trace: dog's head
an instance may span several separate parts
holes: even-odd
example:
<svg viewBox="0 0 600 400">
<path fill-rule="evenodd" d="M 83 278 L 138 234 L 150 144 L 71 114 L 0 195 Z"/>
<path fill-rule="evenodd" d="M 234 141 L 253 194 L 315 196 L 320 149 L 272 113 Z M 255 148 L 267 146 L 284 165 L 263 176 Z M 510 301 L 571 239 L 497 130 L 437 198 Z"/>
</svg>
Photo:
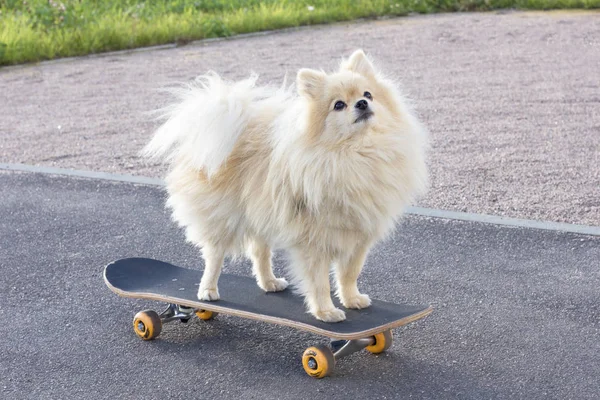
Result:
<svg viewBox="0 0 600 400">
<path fill-rule="evenodd" d="M 297 76 L 297 87 L 299 93 L 308 103 L 307 125 L 308 134 L 313 138 L 328 141 L 337 141 L 358 135 L 370 134 L 377 131 L 376 127 L 378 122 L 388 121 L 399 113 L 393 88 L 379 75 L 372 63 L 362 50 L 357 50 L 348 59 L 343 61 L 338 72 L 329 75 L 323 72 L 309 69 L 301 69 Z"/>
</svg>

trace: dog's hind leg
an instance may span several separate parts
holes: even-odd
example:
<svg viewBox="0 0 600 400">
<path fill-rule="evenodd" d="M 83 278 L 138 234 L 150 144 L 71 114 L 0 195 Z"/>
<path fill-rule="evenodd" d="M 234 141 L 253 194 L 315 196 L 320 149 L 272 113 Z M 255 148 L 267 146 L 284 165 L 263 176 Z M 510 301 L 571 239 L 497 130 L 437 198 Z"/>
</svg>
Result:
<svg viewBox="0 0 600 400">
<path fill-rule="evenodd" d="M 341 302 L 346 308 L 359 309 L 369 307 L 371 303 L 369 296 L 359 292 L 357 284 L 358 277 L 363 267 L 368 252 L 369 246 L 359 245 L 352 254 L 337 261 L 335 272 L 337 287 L 336 293 Z"/>
<path fill-rule="evenodd" d="M 272 269 L 272 254 L 268 245 L 264 241 L 254 238 L 249 241 L 247 250 L 248 255 L 252 262 L 252 269 L 258 285 L 259 287 L 267 292 L 272 292 L 281 291 L 287 288 L 288 282 L 282 278 L 276 278 Z"/>
<path fill-rule="evenodd" d="M 218 290 L 218 281 L 222 268 L 225 254 L 224 250 L 218 248 L 218 247 L 210 245 L 203 245 L 202 252 L 205 263 L 205 269 L 200 282 L 198 293 L 198 299 L 212 301 L 217 300 L 220 298 Z"/>
</svg>

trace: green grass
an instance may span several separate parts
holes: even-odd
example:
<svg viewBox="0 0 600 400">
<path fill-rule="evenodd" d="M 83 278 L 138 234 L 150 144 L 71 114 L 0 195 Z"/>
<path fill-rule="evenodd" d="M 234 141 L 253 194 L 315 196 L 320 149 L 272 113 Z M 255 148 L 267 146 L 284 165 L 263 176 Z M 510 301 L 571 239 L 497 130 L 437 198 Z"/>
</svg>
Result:
<svg viewBox="0 0 600 400">
<path fill-rule="evenodd" d="M 406 15 L 411 12 L 423 13 L 484 10 L 504 8 L 541 9 L 577 8 L 584 9 L 600 8 L 600 0 L 305 0 L 122 0 L 0 0 L 0 65 L 13 64 L 175 42 L 183 43 L 192 40 L 289 27 L 365 18 Z"/>
</svg>

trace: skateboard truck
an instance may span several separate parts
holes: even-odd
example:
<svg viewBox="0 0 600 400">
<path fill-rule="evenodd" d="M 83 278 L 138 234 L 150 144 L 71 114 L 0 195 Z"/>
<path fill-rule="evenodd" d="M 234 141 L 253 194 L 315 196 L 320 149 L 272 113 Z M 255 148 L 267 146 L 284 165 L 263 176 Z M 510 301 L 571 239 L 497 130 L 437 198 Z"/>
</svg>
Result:
<svg viewBox="0 0 600 400">
<path fill-rule="evenodd" d="M 348 340 L 331 340 L 330 346 L 319 345 L 308 348 L 304 353 L 302 359 L 304 370 L 310 376 L 317 378 L 322 378 L 329 375 L 333 371 L 336 361 L 359 351 L 365 349 L 374 354 L 378 354 L 383 352 L 389 348 L 392 344 L 393 339 L 391 329 L 368 337 Z"/>
<path fill-rule="evenodd" d="M 206 321 L 214 318 L 218 313 L 205 310 L 191 308 L 171 303 L 169 303 L 166 309 L 160 314 L 152 310 L 146 310 L 138 312 L 135 316 L 133 322 L 134 330 L 137 335 L 144 340 L 151 340 L 159 336 L 162 330 L 162 324 L 177 320 L 187 323 L 194 314 L 199 318 Z"/>
<path fill-rule="evenodd" d="M 185 307 L 180 305 L 169 303 L 167 307 L 159 316 L 163 324 L 170 322 L 174 320 L 179 320 L 183 322 L 187 322 L 192 316 L 195 310 L 192 308 Z"/>
<path fill-rule="evenodd" d="M 334 353 L 333 354 L 336 361 L 343 357 L 347 356 L 366 348 L 375 344 L 375 337 L 370 337 L 368 338 L 359 339 L 351 340 L 332 340 L 330 345 Z"/>
</svg>

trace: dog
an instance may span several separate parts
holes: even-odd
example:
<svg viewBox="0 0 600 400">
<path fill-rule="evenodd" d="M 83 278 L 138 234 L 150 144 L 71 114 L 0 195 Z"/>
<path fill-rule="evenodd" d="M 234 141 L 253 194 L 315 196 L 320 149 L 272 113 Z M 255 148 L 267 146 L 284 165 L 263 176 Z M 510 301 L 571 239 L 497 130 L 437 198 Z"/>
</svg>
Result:
<svg viewBox="0 0 600 400">
<path fill-rule="evenodd" d="M 247 255 L 252 260 L 252 270 L 259 287 L 268 292 L 283 291 L 288 285 L 287 280 L 275 276 L 272 270 L 272 249 L 284 249 L 289 256 L 289 273 L 294 287 L 304 298 L 307 309 L 315 318 L 329 323 L 345 320 L 345 312 L 335 306 L 331 297 L 329 272 L 334 271 L 337 297 L 345 308 L 366 309 L 371 303 L 369 296 L 359 291 L 357 281 L 370 248 L 390 233 L 406 207 L 426 191 L 428 183 L 426 156 L 428 146 L 427 133 L 392 80 L 385 77 L 361 49 L 340 63 L 339 71 L 330 74 L 312 69 L 299 69 L 295 85 L 278 87 L 256 86 L 257 76 L 235 82 L 226 82 L 214 72 L 198 77 L 195 82 L 175 91 L 178 100 L 163 110 L 164 121 L 142 153 L 146 156 L 160 158 L 170 166 L 166 181 L 168 196 L 167 207 L 171 209 L 173 218 L 185 231 L 187 240 L 201 249 L 205 265 L 198 292 L 198 299 L 214 301 L 219 299 L 218 282 L 225 256 Z"/>
</svg>

